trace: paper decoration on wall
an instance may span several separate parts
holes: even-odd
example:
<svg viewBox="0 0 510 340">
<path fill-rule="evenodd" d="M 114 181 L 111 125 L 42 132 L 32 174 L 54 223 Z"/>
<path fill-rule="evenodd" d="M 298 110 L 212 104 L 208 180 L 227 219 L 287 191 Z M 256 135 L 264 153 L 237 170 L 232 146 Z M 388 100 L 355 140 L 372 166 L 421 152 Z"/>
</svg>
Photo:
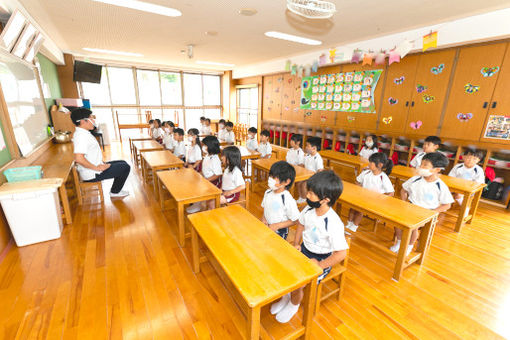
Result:
<svg viewBox="0 0 510 340">
<path fill-rule="evenodd" d="M 400 55 L 394 50 L 389 52 L 388 64 L 390 65 L 395 62 L 400 62 Z"/>
<path fill-rule="evenodd" d="M 359 63 L 362 59 L 362 51 L 357 49 L 355 51 L 354 49 L 351 59 L 351 63 Z"/>
<path fill-rule="evenodd" d="M 329 57 L 330 63 L 334 63 L 335 62 L 336 50 L 337 49 L 330 49 L 329 52 Z"/>
<path fill-rule="evenodd" d="M 374 93 L 382 72 L 382 70 L 369 70 L 363 71 L 332 74 L 308 77 L 303 78 L 301 94 L 301 109 L 311 109 L 353 112 L 375 113 Z M 312 86 L 304 87 L 304 82 L 308 82 Z"/>
<path fill-rule="evenodd" d="M 457 119 L 461 121 L 461 122 L 465 122 L 472 118 L 473 116 L 473 114 L 471 113 L 458 113 L 457 115 Z"/>
<path fill-rule="evenodd" d="M 293 105 L 297 102 L 295 100 L 291 100 L 291 104 Z"/>
<path fill-rule="evenodd" d="M 383 120 L 383 123 L 387 125 L 391 123 L 392 119 L 392 116 L 388 116 L 390 117 L 383 117 L 382 122 Z"/>
<path fill-rule="evenodd" d="M 388 101 L 390 105 L 394 105 L 398 103 L 398 99 L 391 97 L 390 98 L 389 96 Z"/>
<path fill-rule="evenodd" d="M 499 70 L 500 69 L 499 66 L 495 66 L 497 67 L 483 67 L 481 70 L 481 74 L 485 77 L 490 77 L 497 73 Z"/>
<path fill-rule="evenodd" d="M 311 116 L 312 114 L 313 113 L 309 111 L 305 113 L 305 116 Z"/>
<path fill-rule="evenodd" d="M 322 66 L 326 64 L 327 63 L 327 59 L 325 54 L 321 54 L 319 58 L 319 66 Z"/>
<path fill-rule="evenodd" d="M 291 70 L 291 61 L 289 60 L 287 60 L 285 66 L 285 71 L 288 72 Z"/>
<path fill-rule="evenodd" d="M 415 130 L 419 129 L 422 125 L 424 123 L 420 120 L 419 120 L 415 122 L 411 122 L 410 125 L 410 127 Z"/>
<path fill-rule="evenodd" d="M 395 52 L 399 54 L 400 58 L 404 58 L 413 48 L 414 46 L 413 42 L 412 42 L 408 40 L 405 40 L 397 46 L 395 50 Z"/>
<path fill-rule="evenodd" d="M 353 116 L 347 116 L 347 119 L 349 123 L 353 123 L 351 122 L 355 121 L 355 117 Z"/>
<path fill-rule="evenodd" d="M 431 68 L 431 72 L 436 75 L 441 74 L 439 73 L 443 73 L 442 72 L 445 67 L 446 66 L 443 63 L 439 64 L 436 68 L 436 66 Z"/>
<path fill-rule="evenodd" d="M 399 85 L 403 84 L 404 80 L 405 80 L 405 76 L 402 76 L 394 79 L 394 83 L 397 85 Z"/>
<path fill-rule="evenodd" d="M 375 59 L 375 65 L 383 65 L 385 62 L 386 54 L 385 52 L 381 50 L 376 56 Z"/>
<path fill-rule="evenodd" d="M 284 78 L 285 77 L 281 76 L 277 78 L 277 81 L 281 83 L 281 81 L 282 83 Z"/>
<path fill-rule="evenodd" d="M 365 53 L 363 57 L 362 65 L 372 65 L 374 55 L 372 54 L 374 53 L 368 52 L 370 53 Z"/>
<path fill-rule="evenodd" d="M 490 115 L 489 118 L 486 129 L 484 137 L 486 138 L 497 139 L 510 140 L 510 116 L 496 115 Z"/>
<path fill-rule="evenodd" d="M 293 64 L 291 68 L 291 75 L 296 75 L 297 73 L 297 65 L 295 64 Z"/>
<path fill-rule="evenodd" d="M 304 69 L 303 66 L 300 65 L 298 68 L 297 72 L 297 76 L 300 78 L 304 77 L 303 76 Z"/>
<path fill-rule="evenodd" d="M 470 84 L 472 83 L 467 83 L 464 87 L 465 92 L 469 94 L 472 94 L 478 91 L 480 87 L 481 86 Z"/>
<path fill-rule="evenodd" d="M 428 87 L 420 84 L 417 84 L 416 89 L 417 93 L 421 94 L 422 93 L 426 91 Z"/>
<path fill-rule="evenodd" d="M 314 60 L 312 66 L 312 72 L 317 72 L 319 65 L 319 64 L 318 60 Z"/>
<path fill-rule="evenodd" d="M 435 97 L 431 95 L 424 94 L 423 97 L 423 102 L 427 104 L 433 102 L 435 99 Z"/>
<path fill-rule="evenodd" d="M 327 117 L 325 116 L 327 115 L 322 114 L 320 117 L 321 122 L 326 122 Z"/>
<path fill-rule="evenodd" d="M 311 74 L 311 67 L 313 67 L 309 64 L 307 64 L 304 68 L 304 75 L 305 77 L 309 77 Z"/>
<path fill-rule="evenodd" d="M 422 50 L 424 53 L 427 49 L 437 47 L 437 35 L 438 37 L 437 31 L 435 31 L 423 36 L 423 46 Z"/>
<path fill-rule="evenodd" d="M 280 92 L 280 88 L 278 87 L 276 87 L 274 91 L 275 93 L 279 93 Z"/>
<path fill-rule="evenodd" d="M 290 107 L 286 106 L 284 108 L 285 111 L 289 111 L 290 109 Z"/>
</svg>

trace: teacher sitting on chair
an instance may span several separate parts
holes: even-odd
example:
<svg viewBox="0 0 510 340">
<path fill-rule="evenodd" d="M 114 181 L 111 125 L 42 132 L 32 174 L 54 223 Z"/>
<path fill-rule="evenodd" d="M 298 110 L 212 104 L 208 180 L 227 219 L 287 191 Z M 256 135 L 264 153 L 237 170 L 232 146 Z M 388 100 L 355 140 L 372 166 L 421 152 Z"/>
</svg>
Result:
<svg viewBox="0 0 510 340">
<path fill-rule="evenodd" d="M 103 155 L 99 144 L 90 131 L 95 128 L 95 121 L 91 117 L 92 111 L 82 108 L 71 111 L 71 119 L 76 126 L 76 129 L 73 138 L 75 160 L 80 177 L 84 182 L 96 182 L 108 179 L 113 178 L 114 180 L 110 193 L 110 197 L 124 197 L 129 195 L 129 192 L 122 189 L 130 172 L 130 167 L 128 163 L 122 160 L 103 162 Z"/>
</svg>

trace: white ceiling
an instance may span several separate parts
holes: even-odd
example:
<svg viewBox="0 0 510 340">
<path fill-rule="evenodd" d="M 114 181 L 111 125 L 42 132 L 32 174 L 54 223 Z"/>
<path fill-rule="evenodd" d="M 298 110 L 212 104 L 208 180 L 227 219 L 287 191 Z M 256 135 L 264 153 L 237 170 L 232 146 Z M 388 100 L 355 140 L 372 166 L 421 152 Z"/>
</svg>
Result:
<svg viewBox="0 0 510 340">
<path fill-rule="evenodd" d="M 362 40 L 503 8 L 510 7 L 510 1 L 496 0 L 364 0 L 329 0 L 335 3 L 338 11 L 330 20 L 313 21 L 298 17 L 286 10 L 286 0 L 186 0 L 182 1 L 164 0 L 143 0 L 148 2 L 178 9 L 183 16 L 174 18 L 137 11 L 87 0 L 18 0 L 62 50 L 93 59 L 106 59 L 134 63 L 192 69 L 223 69 L 219 67 L 210 67 L 195 64 L 195 60 L 203 60 L 230 63 L 240 66 Z M 323 40 L 323 46 L 308 46 L 265 37 L 264 32 L 272 30 Z M 83 51 L 84 47 L 141 53 L 145 57 L 125 57 L 104 55 Z M 194 59 L 190 60 L 180 52 L 188 44 L 194 44 Z M 238 15 L 238 10 L 246 7 L 255 8 L 259 13 L 250 17 Z M 206 36 L 205 31 L 217 31 L 218 36 Z"/>
</svg>

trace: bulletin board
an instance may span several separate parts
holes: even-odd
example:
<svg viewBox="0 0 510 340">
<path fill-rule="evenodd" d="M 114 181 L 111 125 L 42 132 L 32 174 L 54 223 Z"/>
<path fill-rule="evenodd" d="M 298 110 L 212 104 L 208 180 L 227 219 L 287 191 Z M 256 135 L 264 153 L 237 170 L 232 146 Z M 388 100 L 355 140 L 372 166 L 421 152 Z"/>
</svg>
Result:
<svg viewBox="0 0 510 340">
<path fill-rule="evenodd" d="M 485 132 L 484 137 L 485 138 L 497 139 L 510 141 L 510 116 L 496 115 L 491 115 L 489 117 Z"/>
</svg>

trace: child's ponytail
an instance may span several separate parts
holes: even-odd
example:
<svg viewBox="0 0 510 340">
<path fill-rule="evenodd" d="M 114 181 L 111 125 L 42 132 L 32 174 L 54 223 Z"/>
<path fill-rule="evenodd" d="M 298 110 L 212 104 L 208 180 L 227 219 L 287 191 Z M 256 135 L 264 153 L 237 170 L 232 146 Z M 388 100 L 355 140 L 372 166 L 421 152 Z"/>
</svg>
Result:
<svg viewBox="0 0 510 340">
<path fill-rule="evenodd" d="M 387 159 L 383 167 L 383 171 L 389 176 L 391 173 L 394 165 L 392 159 L 387 158 Z"/>
<path fill-rule="evenodd" d="M 393 168 L 393 164 L 392 160 L 388 158 L 386 154 L 381 152 L 376 152 L 378 153 L 373 153 L 369 158 L 369 162 L 375 163 L 379 168 L 379 164 L 382 164 L 382 170 L 388 175 L 390 175 Z"/>
</svg>

